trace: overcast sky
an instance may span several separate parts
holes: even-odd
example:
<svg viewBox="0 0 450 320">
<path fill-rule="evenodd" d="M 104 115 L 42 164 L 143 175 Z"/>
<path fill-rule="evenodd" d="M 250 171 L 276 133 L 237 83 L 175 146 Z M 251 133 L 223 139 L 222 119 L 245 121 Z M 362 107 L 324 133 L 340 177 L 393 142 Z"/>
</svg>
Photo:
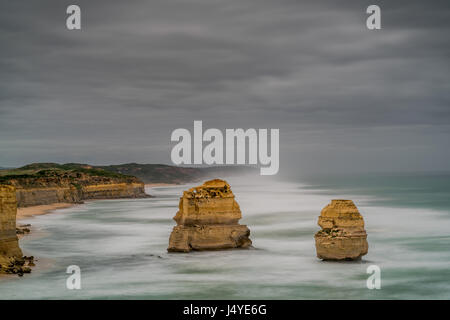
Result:
<svg viewBox="0 0 450 320">
<path fill-rule="evenodd" d="M 280 128 L 280 173 L 293 170 L 306 172 L 339 171 L 450 170 L 450 1 L 319 1 L 253 0 L 51 1 L 32 1 L 2 0 L 0 7 L 0 166 L 18 166 L 33 162 L 78 162 L 95 164 L 140 163 L 170 163 L 171 133 L 176 128 L 192 129 L 194 120 L 203 120 L 204 128 Z M 66 7 L 74 2 L 82 8 L 82 31 L 68 31 L 65 25 Z M 376 3 L 382 8 L 382 30 L 372 31 L 366 28 L 366 7 Z"/>
</svg>

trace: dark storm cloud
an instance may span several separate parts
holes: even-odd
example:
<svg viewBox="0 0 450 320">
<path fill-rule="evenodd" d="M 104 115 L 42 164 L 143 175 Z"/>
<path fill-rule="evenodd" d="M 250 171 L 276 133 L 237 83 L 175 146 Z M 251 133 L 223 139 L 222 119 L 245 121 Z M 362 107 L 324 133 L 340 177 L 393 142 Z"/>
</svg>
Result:
<svg viewBox="0 0 450 320">
<path fill-rule="evenodd" d="M 77 1 L 82 9 L 82 31 L 65 30 L 65 10 L 70 1 L 3 1 L 0 7 L 0 35 L 2 43 L 0 60 L 0 165 L 18 165 L 33 161 L 75 161 L 96 163 L 141 162 L 169 162 L 170 132 L 177 127 L 191 128 L 193 120 L 203 120 L 205 126 L 222 128 L 249 127 L 281 128 L 282 160 L 288 165 L 303 164 L 305 170 L 319 170 L 323 166 L 342 169 L 448 168 L 447 160 L 449 143 L 450 57 L 450 6 L 448 1 L 336 1 L 159 0 L 151 1 Z M 365 26 L 365 8 L 374 2 L 382 8 L 382 31 L 369 31 Z"/>
</svg>

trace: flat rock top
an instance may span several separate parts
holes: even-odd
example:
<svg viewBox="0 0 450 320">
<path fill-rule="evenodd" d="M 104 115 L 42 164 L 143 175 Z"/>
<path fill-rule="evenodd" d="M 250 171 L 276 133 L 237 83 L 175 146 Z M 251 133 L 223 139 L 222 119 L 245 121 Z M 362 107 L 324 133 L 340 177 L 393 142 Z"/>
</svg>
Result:
<svg viewBox="0 0 450 320">
<path fill-rule="evenodd" d="M 335 199 L 330 201 L 332 202 L 326 206 L 321 212 L 321 216 L 325 217 L 330 216 L 342 215 L 355 216 L 355 217 L 360 216 L 360 214 L 356 206 L 353 202 L 352 200 L 347 200 Z"/>
<path fill-rule="evenodd" d="M 210 188 L 219 188 L 230 187 L 228 183 L 226 181 L 219 179 L 215 179 L 211 180 L 204 182 L 202 186 L 199 186 L 205 188 L 207 187 Z"/>
<path fill-rule="evenodd" d="M 200 186 L 195 187 L 188 190 L 183 193 L 183 196 L 189 198 L 203 198 L 232 197 L 233 195 L 230 185 L 226 181 L 219 179 L 214 179 L 205 182 Z"/>
</svg>

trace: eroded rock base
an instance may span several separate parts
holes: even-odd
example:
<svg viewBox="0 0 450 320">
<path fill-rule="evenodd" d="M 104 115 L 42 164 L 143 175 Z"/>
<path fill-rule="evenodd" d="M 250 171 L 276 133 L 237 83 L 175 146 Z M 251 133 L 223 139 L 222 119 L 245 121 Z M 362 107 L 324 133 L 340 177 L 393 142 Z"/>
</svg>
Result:
<svg viewBox="0 0 450 320">
<path fill-rule="evenodd" d="M 33 257 L 28 257 L 24 256 L 24 257 L 17 258 L 13 257 L 0 261 L 0 273 L 7 274 L 17 274 L 18 276 L 22 276 L 26 273 L 30 273 L 31 271 L 31 267 L 35 266 Z"/>
<path fill-rule="evenodd" d="M 210 225 L 206 226 L 175 226 L 170 237 L 168 252 L 189 252 L 193 250 L 211 250 L 237 248 L 249 248 L 253 242 L 249 239 L 250 231 L 246 225 L 234 225 L 230 226 L 222 225 Z"/>
</svg>

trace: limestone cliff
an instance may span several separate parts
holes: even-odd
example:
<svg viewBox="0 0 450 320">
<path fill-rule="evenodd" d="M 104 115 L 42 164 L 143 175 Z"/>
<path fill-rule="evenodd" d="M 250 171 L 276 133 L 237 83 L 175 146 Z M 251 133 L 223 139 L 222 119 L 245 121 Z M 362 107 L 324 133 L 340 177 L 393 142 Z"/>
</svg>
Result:
<svg viewBox="0 0 450 320">
<path fill-rule="evenodd" d="M 332 200 L 321 212 L 318 223 L 322 230 L 316 233 L 315 239 L 317 255 L 320 259 L 327 260 L 355 260 L 360 258 L 368 252 L 367 234 L 364 228 L 364 220 L 352 200 Z"/>
<path fill-rule="evenodd" d="M 251 246 L 252 242 L 249 238 L 250 230 L 244 225 L 239 225 L 238 222 L 241 218 L 241 212 L 229 185 L 226 181 L 216 179 L 205 182 L 203 185 L 186 190 L 180 199 L 179 206 L 179 210 L 174 218 L 178 225 L 174 227 L 170 237 L 168 251 L 171 252 L 188 252 L 192 250 L 206 250 L 236 248 L 245 248 Z"/>
<path fill-rule="evenodd" d="M 36 170 L 32 172 L 26 171 L 19 174 L 14 173 L 6 175 L 0 177 L 0 182 L 11 185 L 16 187 L 17 202 L 19 207 L 24 207 L 57 203 L 78 203 L 90 199 L 142 198 L 148 196 L 145 192 L 143 183 L 135 177 L 106 172 L 98 169 L 84 168 L 77 168 L 66 169 L 54 168 L 50 169 Z"/>
<path fill-rule="evenodd" d="M 12 186 L 0 185 L 0 273 L 16 273 L 20 275 L 31 271 L 29 267 L 24 267 L 25 261 L 21 250 L 18 244 L 18 239 L 16 233 L 16 218 L 17 208 L 15 188 Z"/>
</svg>

